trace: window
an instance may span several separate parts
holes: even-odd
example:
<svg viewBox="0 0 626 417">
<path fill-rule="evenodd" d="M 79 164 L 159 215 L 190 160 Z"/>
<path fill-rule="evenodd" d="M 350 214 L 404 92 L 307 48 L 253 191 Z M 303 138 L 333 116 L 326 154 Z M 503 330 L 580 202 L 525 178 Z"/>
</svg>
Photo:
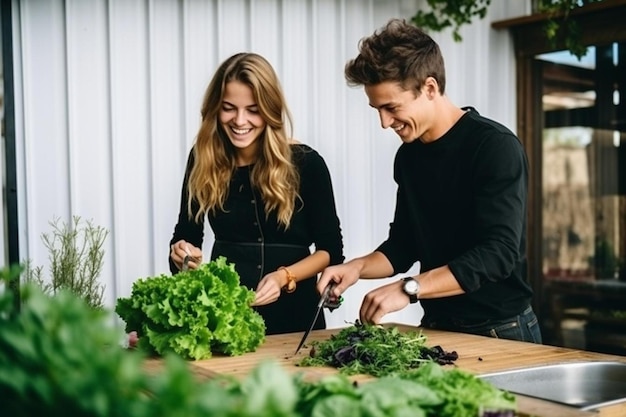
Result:
<svg viewBox="0 0 626 417">
<path fill-rule="evenodd" d="M 560 45 L 555 49 L 548 44 L 542 31 L 546 16 L 534 15 L 492 24 L 497 28 L 508 28 L 512 32 L 516 49 L 518 134 L 529 155 L 529 186 L 528 241 L 529 279 L 535 292 L 534 307 L 539 316 L 545 343 L 611 353 L 626 354 L 626 27 L 622 22 L 626 9 L 624 2 L 605 0 L 579 9 L 571 14 L 581 29 L 583 44 L 588 46 L 587 54 L 580 61 Z"/>
</svg>

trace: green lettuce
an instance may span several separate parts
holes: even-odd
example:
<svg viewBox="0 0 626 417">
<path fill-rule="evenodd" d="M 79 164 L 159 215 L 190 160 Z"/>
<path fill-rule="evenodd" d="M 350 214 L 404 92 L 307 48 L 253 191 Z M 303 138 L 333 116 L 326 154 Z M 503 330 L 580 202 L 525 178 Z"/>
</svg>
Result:
<svg viewBox="0 0 626 417">
<path fill-rule="evenodd" d="M 233 356 L 256 350 L 265 339 L 265 324 L 263 319 L 250 305 L 254 299 L 254 292 L 240 285 L 240 280 L 233 264 L 228 264 L 226 258 L 221 257 L 209 263 L 203 264 L 196 270 L 182 271 L 173 276 L 165 275 L 140 279 L 134 282 L 130 297 L 117 299 L 115 311 L 126 322 L 126 331 L 137 331 L 139 338 L 139 347 L 160 355 L 173 351 L 185 359 L 206 359 L 217 353 Z"/>
</svg>

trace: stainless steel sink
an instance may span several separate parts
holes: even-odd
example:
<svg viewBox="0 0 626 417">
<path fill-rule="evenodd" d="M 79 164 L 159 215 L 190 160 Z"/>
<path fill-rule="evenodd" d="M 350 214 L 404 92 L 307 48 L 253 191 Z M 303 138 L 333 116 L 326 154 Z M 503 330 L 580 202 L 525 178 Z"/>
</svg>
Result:
<svg viewBox="0 0 626 417">
<path fill-rule="evenodd" d="M 563 363 L 525 368 L 480 375 L 481 378 L 488 381 L 499 388 L 515 393 L 551 401 L 576 407 L 582 410 L 589 410 L 626 401 L 626 362 L 579 362 Z"/>
</svg>

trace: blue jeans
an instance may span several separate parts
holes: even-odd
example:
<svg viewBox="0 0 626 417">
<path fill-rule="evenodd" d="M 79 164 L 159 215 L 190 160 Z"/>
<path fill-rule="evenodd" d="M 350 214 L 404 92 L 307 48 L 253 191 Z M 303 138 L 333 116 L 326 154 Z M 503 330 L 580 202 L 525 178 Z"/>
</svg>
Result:
<svg viewBox="0 0 626 417">
<path fill-rule="evenodd" d="M 444 320 L 423 318 L 421 325 L 427 328 L 474 334 L 478 335 L 536 343 L 541 344 L 542 338 L 539 326 L 538 320 L 530 305 L 520 314 L 506 319 L 492 320 L 490 319 L 479 322 L 452 318 L 447 318 Z"/>
</svg>

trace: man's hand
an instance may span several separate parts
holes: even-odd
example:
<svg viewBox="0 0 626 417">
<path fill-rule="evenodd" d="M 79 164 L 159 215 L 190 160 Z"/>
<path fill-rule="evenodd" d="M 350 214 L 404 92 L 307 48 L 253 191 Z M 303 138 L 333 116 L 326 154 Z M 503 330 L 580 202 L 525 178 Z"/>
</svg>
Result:
<svg viewBox="0 0 626 417">
<path fill-rule="evenodd" d="M 338 300 L 342 293 L 359 280 L 360 268 L 352 262 L 331 266 L 324 269 L 318 282 L 316 287 L 318 292 L 322 294 L 328 284 L 333 280 L 336 284 L 330 295 L 331 302 L 332 301 Z"/>
<path fill-rule="evenodd" d="M 409 298 L 404 292 L 402 288 L 403 282 L 399 280 L 374 289 L 365 295 L 360 311 L 360 320 L 362 323 L 375 324 L 379 324 L 383 316 L 389 313 L 401 310 L 409 304 Z"/>
</svg>

